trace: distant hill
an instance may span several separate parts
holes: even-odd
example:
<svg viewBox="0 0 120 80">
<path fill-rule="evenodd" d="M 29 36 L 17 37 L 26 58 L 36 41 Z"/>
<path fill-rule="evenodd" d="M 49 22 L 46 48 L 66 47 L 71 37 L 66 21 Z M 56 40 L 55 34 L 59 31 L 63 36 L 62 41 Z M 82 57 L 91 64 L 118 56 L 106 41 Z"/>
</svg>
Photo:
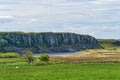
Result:
<svg viewBox="0 0 120 80">
<path fill-rule="evenodd" d="M 106 48 L 115 47 L 120 47 L 120 40 L 112 39 L 97 39 L 99 43 L 100 43 L 102 47 Z"/>
<path fill-rule="evenodd" d="M 5 52 L 9 51 L 20 52 L 20 54 L 23 50 L 28 49 L 32 50 L 34 52 L 62 52 L 73 51 L 77 51 L 85 49 L 90 49 L 101 48 L 101 47 L 98 42 L 94 37 L 87 35 L 83 35 L 72 33 L 54 33 L 50 32 L 42 33 L 31 33 L 15 32 L 0 32 L 0 51 L 5 51 Z"/>
</svg>

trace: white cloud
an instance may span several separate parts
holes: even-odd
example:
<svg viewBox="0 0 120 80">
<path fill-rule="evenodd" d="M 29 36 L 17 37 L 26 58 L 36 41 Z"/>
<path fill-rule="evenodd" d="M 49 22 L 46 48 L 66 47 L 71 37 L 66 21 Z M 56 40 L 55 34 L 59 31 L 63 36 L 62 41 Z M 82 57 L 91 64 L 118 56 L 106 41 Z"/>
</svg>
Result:
<svg viewBox="0 0 120 80">
<path fill-rule="evenodd" d="M 117 35 L 116 33 L 119 33 L 120 32 L 119 30 L 120 30 L 120 26 L 103 26 L 103 25 L 100 25 L 100 26 L 90 26 L 90 25 L 86 25 L 85 27 L 84 25 L 79 25 L 79 26 L 78 25 L 76 26 L 75 25 L 64 25 L 64 29 L 67 30 L 68 32 L 75 32 L 75 33 L 79 33 L 82 34 L 83 33 L 83 34 L 88 34 L 88 35 L 91 35 L 96 37 L 99 37 L 102 36 L 102 38 L 109 38 L 111 36 L 111 39 L 112 37 L 116 37 Z M 111 36 L 111 35 L 114 35 L 114 36 Z M 102 35 L 104 35 L 103 37 Z M 113 33 L 115 33 L 113 34 Z M 107 35 L 109 35 L 107 36 Z M 117 37 L 117 38 L 119 38 Z M 112 34 L 111 34 L 112 33 Z"/>
<path fill-rule="evenodd" d="M 81 25 L 83 26 L 73 26 L 65 25 L 64 28 L 69 30 L 70 31 L 74 30 L 75 31 L 81 31 L 85 32 L 98 31 L 111 31 L 109 30 L 115 31 L 120 30 L 120 27 L 118 26 L 113 26 L 115 27 L 111 26 L 113 27 L 107 26 L 88 26 L 90 25 L 86 26 Z"/>
<path fill-rule="evenodd" d="M 29 20 L 25 22 L 27 23 L 31 23 L 40 22 L 40 20 L 36 19 L 32 18 L 34 19 L 29 19 Z"/>
<path fill-rule="evenodd" d="M 13 16 L 0 16 L 0 19 L 13 19 Z"/>
<path fill-rule="evenodd" d="M 88 2 L 96 5 L 106 4 L 110 4 L 115 2 L 119 2 L 119 0 L 94 0 L 90 2 Z"/>
<path fill-rule="evenodd" d="M 113 35 L 112 31 L 113 32 L 116 32 L 116 35 L 118 35 L 120 31 L 117 29 L 119 29 L 120 21 L 119 16 L 120 18 L 120 1 L 118 0 L 28 0 L 10 0 L 0 0 L 0 26 L 3 26 L 0 30 L 6 30 L 6 28 L 11 27 L 9 30 L 13 30 L 13 29 L 17 31 L 19 30 L 22 31 L 46 31 L 55 31 L 53 32 L 59 31 L 74 32 L 86 34 L 91 34 L 94 36 L 100 36 L 99 34 L 101 31 L 101 35 L 107 33 L 111 34 L 109 35 Z M 2 23 L 6 23 L 7 24 L 2 24 Z M 116 38 L 115 34 L 113 37 L 115 36 Z"/>
<path fill-rule="evenodd" d="M 4 24 L 2 23 L 8 23 L 13 21 L 14 20 L 13 16 L 0 16 L 0 23 Z"/>
</svg>

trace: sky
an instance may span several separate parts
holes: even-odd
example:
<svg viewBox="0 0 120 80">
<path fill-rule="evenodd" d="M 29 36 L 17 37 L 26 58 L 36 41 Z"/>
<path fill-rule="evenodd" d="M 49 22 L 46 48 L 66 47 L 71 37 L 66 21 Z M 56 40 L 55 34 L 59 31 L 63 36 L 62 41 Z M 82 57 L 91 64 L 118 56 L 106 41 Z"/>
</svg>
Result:
<svg viewBox="0 0 120 80">
<path fill-rule="evenodd" d="M 80 34 L 85 34 L 93 36 L 97 38 L 112 39 L 120 39 L 120 0 L 0 0 L 0 32 L 9 31 L 9 32 L 13 31 L 32 32 L 70 32 Z"/>
</svg>

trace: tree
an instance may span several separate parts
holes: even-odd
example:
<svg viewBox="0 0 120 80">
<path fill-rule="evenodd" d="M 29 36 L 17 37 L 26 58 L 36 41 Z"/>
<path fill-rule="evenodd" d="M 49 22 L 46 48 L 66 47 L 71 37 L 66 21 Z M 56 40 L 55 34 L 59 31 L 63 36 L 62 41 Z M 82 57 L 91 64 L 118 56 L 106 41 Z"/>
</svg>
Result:
<svg viewBox="0 0 120 80">
<path fill-rule="evenodd" d="M 20 44 L 20 41 L 16 41 L 16 46 L 20 46 L 21 42 Z"/>
<path fill-rule="evenodd" d="M 8 44 L 8 41 L 0 38 L 0 46 L 2 47 Z"/>
<path fill-rule="evenodd" d="M 33 52 L 30 51 L 30 50 L 26 50 L 22 53 L 25 55 L 23 55 L 26 60 L 28 64 L 32 64 L 30 63 L 33 62 L 34 58 Z"/>
<path fill-rule="evenodd" d="M 49 55 L 44 53 L 42 53 L 39 58 L 41 61 L 47 61 L 45 62 L 49 61 Z"/>
</svg>

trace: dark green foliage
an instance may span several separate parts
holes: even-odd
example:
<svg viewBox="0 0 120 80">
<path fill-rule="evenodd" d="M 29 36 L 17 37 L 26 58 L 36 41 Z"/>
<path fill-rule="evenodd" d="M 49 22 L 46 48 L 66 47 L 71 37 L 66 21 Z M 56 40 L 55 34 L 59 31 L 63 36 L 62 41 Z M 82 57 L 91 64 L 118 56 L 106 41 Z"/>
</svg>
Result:
<svg viewBox="0 0 120 80">
<path fill-rule="evenodd" d="M 16 53 L 10 52 L 12 53 L 0 53 L 0 58 L 17 58 L 21 56 L 17 53 Z"/>
<path fill-rule="evenodd" d="M 0 38 L 0 47 L 3 46 L 4 46 L 8 45 L 8 41 Z"/>
<path fill-rule="evenodd" d="M 35 52 L 40 51 L 45 52 L 49 51 L 50 52 L 67 51 L 74 50 L 72 51 L 77 51 L 83 49 L 83 45 L 84 46 L 88 49 L 97 48 L 101 48 L 101 47 L 95 38 L 88 35 L 83 35 L 71 33 L 54 33 L 50 32 L 42 33 L 31 33 L 15 32 L 0 32 L 0 47 L 1 51 L 9 51 L 11 50 L 10 48 L 14 49 L 12 51 L 18 52 L 20 53 L 22 52 L 17 51 L 22 48 L 24 49 L 26 48 L 31 50 Z M 10 47 L 9 49 L 5 47 Z M 18 48 L 20 48 L 16 50 L 16 47 Z"/>
<path fill-rule="evenodd" d="M 16 46 L 20 46 L 21 42 L 20 44 L 20 41 L 17 41 L 16 44 Z"/>
<path fill-rule="evenodd" d="M 40 61 L 49 61 L 49 55 L 44 53 L 40 54 L 40 58 L 39 56 Z"/>
<path fill-rule="evenodd" d="M 30 50 L 26 50 L 22 53 L 25 55 L 23 55 L 29 65 L 34 59 L 34 56 L 32 52 Z"/>
<path fill-rule="evenodd" d="M 117 46 L 120 46 L 120 40 L 113 43 L 113 44 Z"/>
</svg>

